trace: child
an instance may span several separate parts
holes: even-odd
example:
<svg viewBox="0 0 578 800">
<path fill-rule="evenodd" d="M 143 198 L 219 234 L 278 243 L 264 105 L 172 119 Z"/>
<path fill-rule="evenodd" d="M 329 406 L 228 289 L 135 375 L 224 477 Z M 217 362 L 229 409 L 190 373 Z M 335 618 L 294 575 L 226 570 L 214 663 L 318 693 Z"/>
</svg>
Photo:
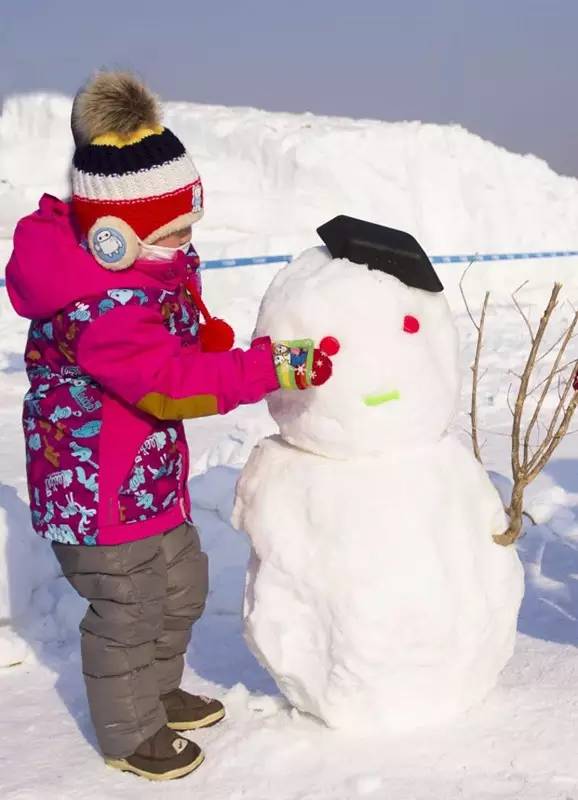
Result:
<svg viewBox="0 0 578 800">
<path fill-rule="evenodd" d="M 191 521 L 187 488 L 188 454 L 182 419 L 228 412 L 241 404 L 255 403 L 279 388 L 305 388 L 328 379 L 332 365 L 309 341 L 271 343 L 267 338 L 256 341 L 248 351 L 205 352 L 199 344 L 198 274 L 199 258 L 190 242 L 191 226 L 203 213 L 202 184 L 193 162 L 180 141 L 162 125 L 155 97 L 130 74 L 101 72 L 76 96 L 71 125 L 76 143 L 72 172 L 73 200 L 67 204 L 45 194 L 37 211 L 19 222 L 6 275 L 9 294 L 16 312 L 32 320 L 25 355 L 30 385 L 23 414 L 31 511 L 34 529 L 51 542 L 66 578 L 90 604 L 81 626 L 83 669 L 92 719 L 106 764 L 152 779 L 172 779 L 193 771 L 204 760 L 199 746 L 175 733 L 215 724 L 226 714 L 221 702 L 192 695 L 179 688 L 192 626 L 203 612 L 207 593 L 207 560 Z M 325 365 L 316 376 L 311 364 L 314 351 Z"/>
</svg>

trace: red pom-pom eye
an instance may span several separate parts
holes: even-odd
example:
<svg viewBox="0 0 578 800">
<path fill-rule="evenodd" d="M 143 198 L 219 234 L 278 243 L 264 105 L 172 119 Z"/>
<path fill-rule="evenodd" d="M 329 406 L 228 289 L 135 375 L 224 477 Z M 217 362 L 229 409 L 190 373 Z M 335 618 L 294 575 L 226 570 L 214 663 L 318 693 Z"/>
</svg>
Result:
<svg viewBox="0 0 578 800">
<path fill-rule="evenodd" d="M 327 336 L 322 339 L 320 343 L 319 348 L 323 353 L 330 357 L 335 355 L 339 352 L 340 348 L 340 343 L 335 337 Z"/>
<path fill-rule="evenodd" d="M 413 334 L 417 333 L 420 329 L 420 325 L 419 320 L 415 317 L 411 315 L 406 315 L 404 318 L 403 328 L 404 332 L 408 333 Z"/>
</svg>

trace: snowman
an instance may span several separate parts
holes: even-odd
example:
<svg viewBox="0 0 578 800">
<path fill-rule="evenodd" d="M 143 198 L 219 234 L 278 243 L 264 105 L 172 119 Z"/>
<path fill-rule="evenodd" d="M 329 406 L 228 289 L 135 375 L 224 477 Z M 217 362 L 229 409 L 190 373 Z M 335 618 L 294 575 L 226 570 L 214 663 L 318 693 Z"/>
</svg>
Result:
<svg viewBox="0 0 578 800">
<path fill-rule="evenodd" d="M 319 340 L 337 342 L 332 379 L 319 388 L 271 394 L 268 405 L 280 433 L 258 443 L 240 477 L 232 522 L 248 534 L 252 548 L 245 593 L 245 633 L 248 644 L 293 706 L 339 729 L 365 724 L 395 733 L 444 722 L 484 698 L 513 653 L 518 612 L 523 592 L 523 572 L 515 550 L 498 547 L 491 537 L 507 527 L 502 504 L 484 469 L 448 429 L 459 401 L 458 337 L 440 281 L 424 251 L 410 234 L 342 216 L 322 226 L 318 232 L 326 246 L 310 249 L 279 273 L 264 296 L 256 329 L 278 341 L 297 339 L 306 331 Z"/>
</svg>

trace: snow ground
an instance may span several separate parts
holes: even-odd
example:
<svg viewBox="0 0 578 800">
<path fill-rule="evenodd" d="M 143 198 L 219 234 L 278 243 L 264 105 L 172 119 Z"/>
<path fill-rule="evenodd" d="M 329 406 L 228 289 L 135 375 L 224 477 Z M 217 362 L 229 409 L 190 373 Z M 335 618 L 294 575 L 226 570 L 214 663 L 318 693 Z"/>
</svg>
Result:
<svg viewBox="0 0 578 800">
<path fill-rule="evenodd" d="M 236 477 L 254 442 L 274 429 L 264 405 L 241 409 L 227 417 L 189 423 L 195 517 L 211 562 L 211 592 L 206 614 L 197 627 L 187 659 L 186 686 L 224 698 L 230 715 L 222 725 L 195 735 L 206 751 L 208 761 L 196 774 L 178 783 L 158 786 L 107 770 L 96 752 L 85 703 L 79 663 L 77 625 L 84 607 L 60 577 L 48 546 L 29 531 L 19 410 L 26 383 L 21 360 L 26 324 L 11 312 L 4 289 L 0 289 L 0 664 L 0 692 L 0 798 L 8 800 L 195 797 L 204 800 L 346 800 L 368 797 L 380 800 L 466 800 L 578 800 L 578 768 L 575 757 L 578 687 L 578 437 L 569 436 L 530 492 L 528 508 L 539 524 L 528 530 L 518 547 L 526 568 L 527 590 L 520 621 L 516 654 L 487 701 L 447 727 L 398 738 L 359 736 L 357 720 L 371 716 L 372 708 L 352 708 L 350 733 L 335 733 L 289 710 L 245 646 L 241 631 L 240 610 L 247 553 L 246 540 L 228 525 Z M 572 246 L 578 183 L 552 175 L 536 158 L 512 156 L 460 130 L 410 127 L 389 133 L 415 155 L 416 142 L 427 140 L 428 154 L 440 148 L 440 160 L 431 166 L 424 157 L 406 180 L 419 208 L 405 208 L 407 227 L 430 236 L 431 252 Z M 332 209 L 326 197 L 314 205 L 315 188 L 328 177 L 309 170 L 316 150 L 308 137 L 319 134 L 332 154 L 347 145 L 351 163 L 354 142 L 364 140 L 367 154 L 379 132 L 376 126 L 296 117 L 214 109 L 214 125 L 203 146 L 208 153 L 225 147 L 220 163 L 209 163 L 209 174 L 223 185 L 214 211 L 225 196 L 223 177 L 228 166 L 249 170 L 251 214 L 260 215 L 258 227 L 225 230 L 224 221 L 206 233 L 207 257 L 292 250 Z M 529 278 L 521 299 L 535 321 L 556 277 L 564 281 L 567 299 L 578 303 L 578 260 L 475 265 L 465 283 L 475 305 L 488 285 L 494 291 L 484 355 L 489 372 L 481 387 L 481 426 L 487 438 L 484 453 L 488 469 L 508 475 L 508 369 L 515 366 L 527 344 L 527 333 L 509 304 L 509 293 Z M 277 267 L 257 267 L 206 274 L 206 292 L 213 309 L 234 323 L 242 343 L 248 341 L 260 298 Z M 15 207 L 26 211 L 40 183 L 61 180 L 60 171 L 40 178 L 14 149 L 12 174 L 0 157 L 0 179 L 5 174 L 12 184 L 0 217 L 9 233 Z M 467 429 L 468 369 L 474 345 L 471 325 L 461 306 L 457 284 L 460 266 L 447 266 L 439 270 L 461 331 L 464 387 L 457 429 Z M 458 231 L 452 226 L 450 201 L 436 207 L 431 182 L 450 164 L 468 163 L 463 186 L 469 188 Z M 264 235 L 281 206 L 259 212 L 255 197 L 276 190 L 281 199 L 293 197 L 294 181 L 309 200 L 302 217 L 290 216 L 286 229 L 298 231 L 297 239 L 286 238 L 282 225 L 271 238 Z M 64 99 L 24 118 L 27 139 L 45 137 L 48 123 L 56 126 L 54 159 L 61 157 Z M 395 200 L 407 191 L 395 175 L 372 180 L 368 164 L 356 180 L 372 186 L 367 204 L 385 181 Z M 286 130 L 285 148 L 295 169 L 272 175 L 279 130 Z M 547 239 L 533 222 L 538 216 L 552 221 L 563 206 L 555 238 Z M 201 110 L 175 109 L 195 133 L 203 121 Z M 0 124 L 0 139 L 24 121 L 20 107 Z M 510 229 L 495 220 L 507 215 L 507 205 L 517 206 Z M 542 206 L 528 207 L 530 188 L 543 193 Z M 509 200 L 497 209 L 491 202 L 505 185 Z M 0 264 L 4 264 L 10 244 L 0 239 Z M 26 177 L 22 191 L 14 187 L 19 169 Z M 244 160 L 240 167 L 233 152 L 240 141 Z M 570 306 L 562 308 L 559 325 L 569 318 Z M 250 135 L 262 131 L 253 152 Z M 337 209 L 362 214 L 358 207 Z M 498 164 L 490 177 L 488 164 Z"/>
<path fill-rule="evenodd" d="M 567 800 L 578 797 L 578 771 L 575 758 L 575 724 L 578 702 L 578 623 L 578 451 L 570 437 L 531 493 L 530 509 L 543 523 L 524 537 L 519 547 L 527 569 L 527 588 L 516 655 L 488 700 L 452 726 L 400 739 L 358 737 L 355 720 L 372 709 L 352 709 L 351 734 L 337 734 L 290 711 L 244 645 L 239 614 L 247 552 L 246 541 L 228 525 L 236 476 L 253 443 L 274 428 L 264 406 L 242 409 L 226 417 L 189 424 L 193 469 L 191 487 L 196 515 L 211 562 L 212 590 L 206 615 L 198 625 L 187 661 L 186 685 L 224 698 L 230 714 L 225 724 L 195 735 L 209 756 L 201 771 L 180 784 L 157 787 L 108 771 L 96 754 L 85 703 L 77 650 L 76 625 L 83 606 L 57 576 L 48 548 L 29 533 L 19 425 L 20 399 L 25 383 L 19 357 L 25 325 L 2 306 L 0 319 L 3 365 L 0 369 L 1 426 L 0 431 L 0 506 L 7 513 L 9 576 L 15 597 L 36 582 L 30 613 L 39 618 L 19 623 L 29 651 L 24 663 L 0 671 L 0 786 L 5 800 L 41 798 L 169 797 L 176 793 L 214 800 L 307 800 L 351 800 L 360 796 L 392 800 L 523 798 L 527 800 Z M 489 318 L 487 362 L 494 366 L 516 360 L 524 334 L 514 314 L 501 305 Z M 502 432 L 509 421 L 500 376 L 487 379 L 483 397 L 483 427 Z M 486 448 L 488 467 L 507 473 L 507 441 L 501 436 L 490 436 Z M 458 319 L 464 347 L 462 363 L 466 375 L 473 342 L 469 322 L 462 312 Z M 255 301 L 245 304 L 245 337 L 256 312 Z M 226 275 L 210 276 L 210 280 L 226 282 Z"/>
</svg>

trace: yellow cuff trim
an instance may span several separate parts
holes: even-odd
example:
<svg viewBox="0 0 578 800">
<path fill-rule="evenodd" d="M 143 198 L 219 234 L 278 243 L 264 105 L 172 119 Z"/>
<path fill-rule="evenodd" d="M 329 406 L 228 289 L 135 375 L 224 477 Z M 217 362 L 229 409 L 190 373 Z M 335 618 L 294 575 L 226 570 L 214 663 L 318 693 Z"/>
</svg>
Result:
<svg viewBox="0 0 578 800">
<path fill-rule="evenodd" d="M 218 414 L 217 398 L 212 395 L 201 395 L 177 399 L 155 392 L 146 394 L 137 404 L 137 408 L 161 420 L 178 420 L 202 417 Z"/>
<path fill-rule="evenodd" d="M 114 133 L 103 134 L 94 138 L 91 142 L 92 145 L 105 145 L 114 146 L 120 148 L 138 143 L 148 137 L 161 134 L 164 129 L 161 125 L 154 128 L 143 127 L 139 129 L 131 135 L 124 137 Z"/>
</svg>

